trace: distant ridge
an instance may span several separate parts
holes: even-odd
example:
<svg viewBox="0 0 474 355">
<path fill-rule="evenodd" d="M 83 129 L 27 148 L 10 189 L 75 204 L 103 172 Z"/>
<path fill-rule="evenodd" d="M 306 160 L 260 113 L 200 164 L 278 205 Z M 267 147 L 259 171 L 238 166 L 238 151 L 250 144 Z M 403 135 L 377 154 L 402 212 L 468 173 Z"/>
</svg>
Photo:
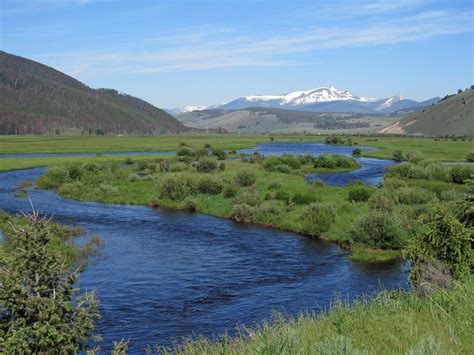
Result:
<svg viewBox="0 0 474 355">
<path fill-rule="evenodd" d="M 380 130 L 379 133 L 392 134 L 406 134 L 419 135 L 442 136 L 448 135 L 465 136 L 474 136 L 474 89 L 467 89 L 461 93 L 445 98 L 436 104 L 417 111 L 394 123 Z"/>
<path fill-rule="evenodd" d="M 205 109 L 215 109 L 234 110 L 252 108 L 275 108 L 291 110 L 315 112 L 344 112 L 374 114 L 390 114 L 402 109 L 414 109 L 424 107 L 436 103 L 439 99 L 437 97 L 426 101 L 420 102 L 404 98 L 398 95 L 380 99 L 360 96 L 354 94 L 346 90 L 340 90 L 332 86 L 303 91 L 297 91 L 282 95 L 254 95 L 241 97 L 226 103 L 208 107 L 198 106 L 188 106 L 184 108 L 171 110 L 173 114 L 178 115 L 187 112 L 204 110 Z"/>
<path fill-rule="evenodd" d="M 112 89 L 92 89 L 77 80 L 54 69 L 34 61 L 0 51 L 0 134 L 61 134 L 66 131 L 71 131 L 77 134 L 160 134 L 185 132 L 191 130 L 166 112 L 138 98 L 118 92 Z"/>
</svg>

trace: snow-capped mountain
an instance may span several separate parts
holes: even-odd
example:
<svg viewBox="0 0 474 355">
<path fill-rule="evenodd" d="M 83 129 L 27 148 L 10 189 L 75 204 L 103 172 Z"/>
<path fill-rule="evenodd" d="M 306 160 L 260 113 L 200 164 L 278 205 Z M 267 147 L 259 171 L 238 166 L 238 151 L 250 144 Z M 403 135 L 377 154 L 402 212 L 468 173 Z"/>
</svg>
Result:
<svg viewBox="0 0 474 355">
<path fill-rule="evenodd" d="M 177 114 L 185 112 L 191 112 L 196 110 L 211 109 L 218 109 L 231 110 L 263 107 L 287 109 L 304 111 L 325 112 L 345 112 L 368 113 L 392 113 L 398 110 L 408 108 L 416 108 L 426 106 L 433 102 L 437 102 L 440 98 L 436 98 L 423 102 L 418 102 L 413 100 L 405 99 L 398 95 L 380 99 L 356 95 L 346 90 L 339 90 L 332 86 L 328 88 L 326 87 L 303 91 L 297 91 L 282 95 L 254 95 L 241 97 L 226 103 L 208 107 L 198 106 L 187 106 L 179 111 L 175 110 Z"/>
<path fill-rule="evenodd" d="M 205 110 L 207 107 L 208 106 L 198 105 L 190 105 L 180 108 L 176 108 L 168 110 L 167 111 L 172 114 L 174 115 L 178 115 L 183 113 L 197 111 Z"/>
</svg>

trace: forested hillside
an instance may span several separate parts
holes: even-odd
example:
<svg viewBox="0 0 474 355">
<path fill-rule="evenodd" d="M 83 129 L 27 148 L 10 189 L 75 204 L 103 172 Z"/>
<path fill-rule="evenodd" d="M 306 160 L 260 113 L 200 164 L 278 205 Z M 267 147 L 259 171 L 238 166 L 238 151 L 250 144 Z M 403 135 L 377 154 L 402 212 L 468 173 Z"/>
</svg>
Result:
<svg viewBox="0 0 474 355">
<path fill-rule="evenodd" d="M 27 59 L 0 51 L 0 134 L 62 134 L 66 132 L 71 132 L 77 134 L 153 134 L 176 133 L 190 130 L 169 114 L 138 98 L 109 89 L 92 89 L 77 80 L 49 67 Z"/>
</svg>

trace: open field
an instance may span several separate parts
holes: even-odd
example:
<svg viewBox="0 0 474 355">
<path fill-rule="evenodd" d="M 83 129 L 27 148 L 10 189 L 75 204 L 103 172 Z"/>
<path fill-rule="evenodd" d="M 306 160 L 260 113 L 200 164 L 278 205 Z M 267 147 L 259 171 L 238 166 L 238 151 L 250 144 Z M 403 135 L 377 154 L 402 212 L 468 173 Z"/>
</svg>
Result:
<svg viewBox="0 0 474 355">
<path fill-rule="evenodd" d="M 72 153 L 76 152 L 93 153 L 133 151 L 158 151 L 175 150 L 181 141 L 193 147 L 202 147 L 205 143 L 210 144 L 214 147 L 224 149 L 240 149 L 253 148 L 258 143 L 271 141 L 269 135 L 219 135 L 215 136 L 195 135 L 172 135 L 168 136 L 132 136 L 122 137 L 114 136 L 92 137 L 85 136 L 67 137 L 41 136 L 0 136 L 0 154 L 31 153 Z M 371 146 L 381 148 L 376 151 L 363 152 L 362 156 L 390 159 L 394 150 L 400 150 L 405 153 L 412 151 L 420 151 L 426 158 L 444 161 L 463 161 L 467 152 L 474 150 L 474 142 L 470 140 L 457 140 L 414 137 L 353 136 L 348 136 L 354 144 L 361 146 Z M 313 142 L 324 141 L 327 136 L 313 135 L 273 135 L 273 139 L 277 142 Z"/>
</svg>

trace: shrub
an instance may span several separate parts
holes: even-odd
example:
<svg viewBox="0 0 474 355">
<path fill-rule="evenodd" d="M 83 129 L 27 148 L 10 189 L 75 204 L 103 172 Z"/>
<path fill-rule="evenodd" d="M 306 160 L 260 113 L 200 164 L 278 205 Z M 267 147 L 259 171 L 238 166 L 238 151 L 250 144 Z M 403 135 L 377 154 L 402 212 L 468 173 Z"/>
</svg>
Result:
<svg viewBox="0 0 474 355">
<path fill-rule="evenodd" d="M 404 232 L 397 219 L 389 212 L 378 210 L 372 210 L 367 213 L 360 216 L 356 221 L 350 230 L 350 234 L 353 240 L 373 248 L 388 249 L 398 249 L 402 246 L 402 242 L 404 238 Z"/>
<path fill-rule="evenodd" d="M 405 256 L 412 262 L 412 268 L 410 274 L 410 281 L 416 285 L 420 279 L 420 267 L 425 264 L 430 262 L 434 259 L 446 264 L 451 274 L 457 279 L 462 279 L 464 276 L 469 275 L 473 260 L 471 245 L 471 232 L 450 213 L 446 207 L 441 206 L 436 209 L 434 213 L 427 217 L 425 221 L 425 230 L 412 238 L 405 252 Z"/>
<path fill-rule="evenodd" d="M 406 177 L 410 179 L 425 179 L 426 177 L 425 170 L 422 166 L 414 165 L 410 165 L 408 169 Z"/>
<path fill-rule="evenodd" d="M 235 221 L 240 222 L 244 222 L 250 220 L 250 219 L 254 213 L 254 209 L 253 207 L 249 205 L 244 203 L 239 203 L 241 204 L 234 204 L 232 207 L 232 216 Z"/>
<path fill-rule="evenodd" d="M 226 167 L 226 164 L 223 162 L 222 161 L 219 165 L 218 170 L 222 172 L 225 171 Z"/>
<path fill-rule="evenodd" d="M 325 168 L 329 169 L 342 168 L 349 168 L 357 166 L 357 162 L 351 157 L 340 155 L 332 154 L 334 155 L 322 155 L 315 158 L 314 163 L 314 168 Z"/>
<path fill-rule="evenodd" d="M 330 227 L 334 223 L 336 215 L 336 209 L 334 205 L 325 203 L 318 202 L 314 202 L 304 208 L 301 217 L 302 222 L 303 226 L 303 232 L 311 236 L 320 236 L 329 231 Z"/>
<path fill-rule="evenodd" d="M 381 187 L 388 189 L 396 189 L 407 186 L 406 182 L 400 179 L 396 178 L 388 178 L 384 177 L 384 178 L 381 182 Z"/>
<path fill-rule="evenodd" d="M 388 189 L 381 189 L 372 195 L 368 200 L 369 205 L 372 209 L 376 209 L 385 211 L 390 212 L 395 208 L 395 199 L 392 192 L 387 190 Z"/>
<path fill-rule="evenodd" d="M 470 179 L 472 171 L 469 167 L 465 166 L 455 166 L 451 169 L 450 174 L 450 178 L 453 183 L 463 184 L 466 180 Z"/>
<path fill-rule="evenodd" d="M 466 194 L 464 192 L 452 189 L 448 190 L 445 190 L 441 191 L 439 197 L 440 201 L 444 202 L 448 202 L 455 201 L 462 199 Z"/>
<path fill-rule="evenodd" d="M 197 189 L 197 182 L 190 177 L 182 175 L 171 174 L 167 175 L 162 179 L 160 189 L 160 196 L 163 198 L 167 198 L 173 200 L 182 200 L 189 195 L 195 193 Z"/>
<path fill-rule="evenodd" d="M 137 170 L 139 171 L 143 171 L 147 169 L 148 167 L 148 163 L 144 161 L 139 161 L 137 164 Z"/>
<path fill-rule="evenodd" d="M 274 167 L 274 171 L 282 173 L 288 174 L 292 171 L 291 170 L 289 166 L 284 164 L 281 164 Z"/>
<path fill-rule="evenodd" d="M 325 184 L 323 180 L 318 178 L 317 179 L 311 180 L 309 183 L 314 186 L 317 187 L 321 187 L 325 186 Z"/>
<path fill-rule="evenodd" d="M 214 195 L 219 194 L 222 190 L 224 186 L 223 181 L 219 178 L 212 176 L 203 176 L 199 179 L 198 186 L 198 191 L 202 193 L 206 193 Z"/>
<path fill-rule="evenodd" d="M 351 201 L 356 202 L 360 202 L 367 201 L 376 190 L 376 188 L 372 186 L 367 185 L 360 183 L 356 183 L 351 185 L 350 184 L 348 191 L 348 200 Z"/>
<path fill-rule="evenodd" d="M 133 163 L 133 161 L 131 157 L 127 157 L 124 162 L 124 164 L 128 165 L 132 165 Z"/>
<path fill-rule="evenodd" d="M 186 163 L 175 162 L 169 166 L 169 172 L 180 172 L 184 171 L 188 169 L 188 165 L 184 164 Z"/>
<path fill-rule="evenodd" d="M 344 140 L 340 137 L 336 136 L 329 136 L 331 137 L 326 137 L 325 142 L 327 144 L 333 145 L 337 145 L 340 144 L 340 145 L 344 144 Z"/>
<path fill-rule="evenodd" d="M 315 202 L 320 202 L 321 200 L 322 199 L 318 196 L 313 194 L 305 193 L 298 192 L 293 195 L 291 199 L 295 204 L 309 204 Z"/>
<path fill-rule="evenodd" d="M 268 185 L 268 189 L 272 190 L 276 190 L 281 189 L 282 186 L 281 183 L 277 182 L 272 182 Z"/>
<path fill-rule="evenodd" d="M 424 169 L 424 174 L 426 179 L 432 180 L 447 181 L 449 180 L 449 174 L 446 168 L 441 165 L 441 164 L 436 162 L 432 162 L 432 163 L 427 164 Z"/>
<path fill-rule="evenodd" d="M 336 164 L 335 160 L 331 159 L 330 156 L 326 155 L 321 155 L 316 158 L 314 162 L 314 167 L 317 168 L 325 168 L 332 169 L 336 168 Z"/>
<path fill-rule="evenodd" d="M 71 164 L 73 165 L 68 165 L 67 168 L 69 176 L 72 180 L 77 180 L 81 178 L 84 173 L 84 167 L 79 164 Z"/>
<path fill-rule="evenodd" d="M 48 169 L 46 173 L 38 179 L 38 185 L 42 188 L 49 188 L 58 187 L 65 183 L 69 182 L 71 180 L 69 174 L 68 170 L 63 166 L 59 166 L 57 167 L 53 167 Z"/>
<path fill-rule="evenodd" d="M 196 171 L 208 173 L 216 171 L 218 168 L 218 163 L 216 159 L 214 158 L 208 157 L 204 157 L 199 160 L 199 161 L 196 167 Z"/>
<path fill-rule="evenodd" d="M 414 164 L 417 164 L 424 160 L 424 155 L 417 151 L 412 151 L 408 153 L 407 154 L 406 158 L 410 163 Z"/>
<path fill-rule="evenodd" d="M 393 151 L 392 156 L 393 156 L 393 160 L 394 160 L 398 162 L 400 162 L 404 160 L 404 157 L 402 151 L 398 150 L 394 150 L 396 151 Z"/>
<path fill-rule="evenodd" d="M 223 191 L 224 197 L 228 198 L 232 198 L 236 196 L 239 190 L 237 186 L 233 184 L 226 184 L 223 189 Z"/>
<path fill-rule="evenodd" d="M 360 156 L 362 152 L 363 151 L 359 148 L 355 148 L 354 150 L 353 148 L 352 155 L 353 156 Z"/>
<path fill-rule="evenodd" d="M 468 162 L 474 162 L 474 151 L 471 151 L 467 153 L 465 159 Z"/>
<path fill-rule="evenodd" d="M 196 153 L 191 147 L 185 146 L 183 146 L 178 149 L 177 154 L 178 156 L 189 157 L 193 157 L 197 154 Z"/>
<path fill-rule="evenodd" d="M 430 191 L 423 188 L 411 187 L 404 187 L 398 189 L 393 192 L 395 199 L 398 204 L 407 205 L 417 205 L 429 203 L 436 202 L 436 197 L 434 193 Z"/>
<path fill-rule="evenodd" d="M 171 171 L 171 164 L 169 160 L 167 159 L 162 159 L 158 161 L 159 167 L 160 172 L 167 172 Z"/>
<path fill-rule="evenodd" d="M 242 169 L 237 173 L 236 178 L 236 182 L 239 186 L 246 187 L 254 185 L 256 181 L 256 176 L 254 172 L 252 170 L 248 169 Z"/>
<path fill-rule="evenodd" d="M 227 155 L 225 151 L 223 149 L 217 148 L 213 148 L 212 150 L 212 154 L 217 157 L 218 160 L 222 160 L 226 159 Z"/>
<path fill-rule="evenodd" d="M 291 200 L 291 196 L 289 192 L 285 190 L 281 189 L 280 189 L 276 191 L 275 197 L 276 199 L 281 201 L 288 202 Z"/>
<path fill-rule="evenodd" d="M 260 205 L 261 201 L 261 198 L 259 194 L 255 189 L 255 188 L 250 187 L 252 188 L 240 189 L 236 195 L 233 200 L 233 204 L 246 204 L 250 206 L 255 206 Z"/>
<path fill-rule="evenodd" d="M 184 208 L 188 210 L 194 212 L 197 210 L 198 204 L 198 203 L 196 198 L 192 196 L 189 196 L 185 198 L 184 203 Z"/>
</svg>

